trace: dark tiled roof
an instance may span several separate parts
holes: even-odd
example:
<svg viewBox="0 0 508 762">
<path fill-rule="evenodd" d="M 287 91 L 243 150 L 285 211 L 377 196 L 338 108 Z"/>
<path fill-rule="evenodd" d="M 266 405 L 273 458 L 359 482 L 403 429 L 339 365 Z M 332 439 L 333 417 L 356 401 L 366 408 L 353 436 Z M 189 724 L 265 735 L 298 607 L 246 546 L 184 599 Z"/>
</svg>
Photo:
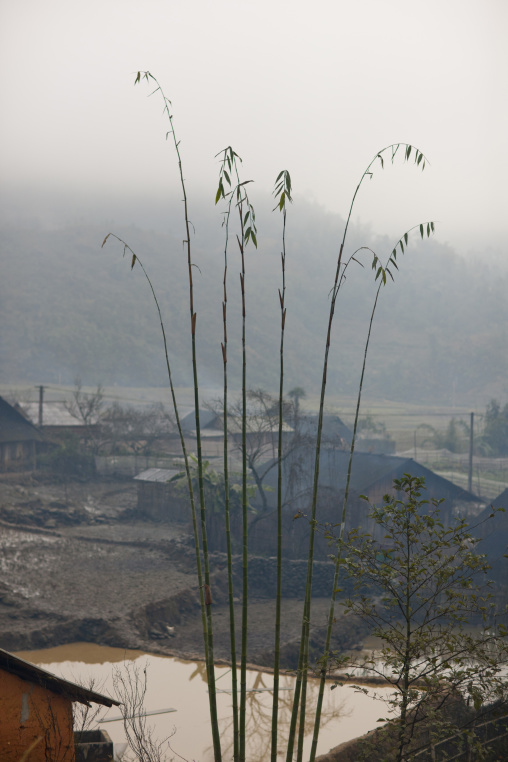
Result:
<svg viewBox="0 0 508 762">
<path fill-rule="evenodd" d="M 120 705 L 118 701 L 58 677 L 0 648 L 0 668 L 29 682 L 37 684 L 57 694 L 62 695 L 72 701 L 76 701 L 88 705 L 91 701 L 105 706 Z"/>
<path fill-rule="evenodd" d="M 479 498 L 410 458 L 372 453 L 355 452 L 352 463 L 350 486 L 350 492 L 358 494 L 365 494 L 378 482 L 391 482 L 396 478 L 400 478 L 406 473 L 425 478 L 429 498 L 445 498 L 463 501 L 478 502 Z M 345 489 L 349 460 L 349 451 L 323 448 L 320 455 L 319 483 L 321 487 L 328 487 L 338 491 Z M 291 478 L 293 465 L 298 462 L 298 482 L 301 490 L 311 489 L 314 472 L 314 450 L 309 447 L 301 447 L 292 452 L 284 463 L 284 473 Z M 272 487 L 276 487 L 277 469 L 273 468 L 265 481 Z"/>
<path fill-rule="evenodd" d="M 496 508 L 504 508 L 508 513 L 508 487 L 493 501 L 491 505 Z"/>
<path fill-rule="evenodd" d="M 205 428 L 211 426 L 216 420 L 218 416 L 215 412 L 205 409 L 199 409 L 200 427 Z M 189 432 L 194 431 L 196 427 L 194 409 L 181 419 L 182 430 Z"/>
<path fill-rule="evenodd" d="M 16 442 L 34 440 L 42 440 L 43 438 L 38 429 L 19 412 L 0 396 L 0 442 Z"/>
<path fill-rule="evenodd" d="M 337 415 L 323 415 L 323 430 L 322 437 L 324 442 L 329 442 L 334 440 L 343 439 L 349 444 L 352 439 L 352 432 Z M 299 417 L 298 430 L 304 436 L 312 438 L 317 438 L 318 415 L 304 415 Z"/>
</svg>

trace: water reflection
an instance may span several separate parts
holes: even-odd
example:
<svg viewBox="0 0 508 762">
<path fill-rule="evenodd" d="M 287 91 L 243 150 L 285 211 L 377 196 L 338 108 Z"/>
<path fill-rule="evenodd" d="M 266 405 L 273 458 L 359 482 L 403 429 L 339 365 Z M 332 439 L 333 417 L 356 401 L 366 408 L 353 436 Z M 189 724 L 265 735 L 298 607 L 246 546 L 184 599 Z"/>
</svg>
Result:
<svg viewBox="0 0 508 762">
<path fill-rule="evenodd" d="M 112 674 L 114 669 L 120 667 L 122 661 L 133 662 L 143 669 L 146 663 L 148 670 L 148 690 L 145 701 L 145 710 L 152 711 L 171 706 L 177 709 L 177 713 L 152 716 L 148 718 L 158 738 L 168 737 L 175 730 L 171 743 L 172 749 L 186 759 L 204 762 L 214 759 L 208 717 L 208 703 L 206 669 L 203 662 L 184 662 L 177 659 L 143 654 L 139 651 L 129 651 L 102 647 L 91 644 L 78 643 L 42 651 L 22 652 L 20 656 L 65 678 L 86 683 L 92 678 L 102 684 L 101 691 L 113 696 Z M 375 726 L 380 711 L 378 704 L 362 694 L 354 693 L 350 687 L 339 687 L 331 692 L 330 687 L 326 688 L 318 753 L 324 753 L 334 746 L 362 734 Z M 273 675 L 249 669 L 247 676 L 247 706 L 246 729 L 248 758 L 250 762 L 263 762 L 270 757 L 271 722 Z M 231 706 L 231 668 L 218 665 L 216 672 L 218 694 L 217 700 L 224 760 L 231 761 L 233 748 Z M 294 676 L 282 674 L 280 679 L 279 732 L 279 759 L 284 761 L 292 707 Z M 318 691 L 318 681 L 308 680 L 308 711 L 305 724 L 306 747 L 304 757 L 309 757 L 313 725 L 313 720 Z M 125 742 L 122 722 L 111 722 L 104 725 L 115 743 Z M 118 709 L 112 709 L 103 714 L 101 718 L 118 716 Z"/>
<path fill-rule="evenodd" d="M 255 676 L 246 697 L 247 708 L 246 729 L 248 758 L 254 762 L 262 762 L 270 758 L 273 689 L 273 675 L 259 672 Z M 293 693 L 294 677 L 282 674 L 280 681 L 278 726 L 278 753 L 281 759 L 285 759 L 285 750 L 287 746 L 293 702 Z M 336 723 L 352 714 L 352 708 L 347 706 L 346 699 L 340 697 L 328 690 L 326 705 L 322 713 L 322 730 L 332 723 Z M 319 685 L 315 680 L 309 682 L 307 692 L 307 713 L 305 722 L 306 752 L 310 753 L 310 742 L 313 730 L 313 721 L 317 700 Z M 233 758 L 233 727 L 232 716 L 220 721 L 221 738 L 223 742 L 223 750 L 225 759 Z M 212 752 L 210 746 L 206 753 Z"/>
</svg>

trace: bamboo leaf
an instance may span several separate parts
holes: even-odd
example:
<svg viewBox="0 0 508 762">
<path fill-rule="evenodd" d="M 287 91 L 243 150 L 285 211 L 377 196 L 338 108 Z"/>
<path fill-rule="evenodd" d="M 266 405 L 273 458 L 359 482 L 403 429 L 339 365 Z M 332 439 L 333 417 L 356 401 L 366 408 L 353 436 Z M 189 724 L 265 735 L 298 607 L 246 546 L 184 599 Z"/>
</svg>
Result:
<svg viewBox="0 0 508 762">
<path fill-rule="evenodd" d="M 423 239 L 424 235 L 424 229 L 423 224 L 419 224 L 421 225 L 419 226 L 421 238 Z"/>
<path fill-rule="evenodd" d="M 102 244 L 101 247 L 102 249 L 110 236 L 111 234 L 111 233 L 108 233 L 104 239 Z"/>
<path fill-rule="evenodd" d="M 137 258 L 136 256 L 137 255 L 133 253 L 131 265 L 131 270 L 133 269 Z"/>
<path fill-rule="evenodd" d="M 257 248 L 257 240 L 256 235 L 253 230 L 251 233 L 251 238 L 256 248 Z"/>
</svg>

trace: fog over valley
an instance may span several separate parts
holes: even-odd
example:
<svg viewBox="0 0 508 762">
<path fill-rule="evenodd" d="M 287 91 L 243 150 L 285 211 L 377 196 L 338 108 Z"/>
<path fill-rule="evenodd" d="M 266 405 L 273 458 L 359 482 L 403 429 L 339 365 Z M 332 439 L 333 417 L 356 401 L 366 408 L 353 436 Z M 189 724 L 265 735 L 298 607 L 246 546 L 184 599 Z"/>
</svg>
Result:
<svg viewBox="0 0 508 762">
<path fill-rule="evenodd" d="M 127 202 L 98 197 L 71 202 L 59 198 L 58 216 L 11 205 L 10 222 L 5 221 L 0 232 L 3 257 L 1 290 L 2 358 L 0 383 L 72 383 L 77 376 L 89 385 L 164 386 L 167 380 L 160 329 L 150 291 L 138 265 L 130 271 L 130 257 L 122 258 L 123 247 L 111 238 L 103 249 L 99 247 L 109 231 L 123 238 L 141 259 L 154 284 L 165 322 L 175 383 L 187 387 L 191 382 L 186 256 L 181 245 L 185 234 L 180 199 Z M 404 256 L 398 248 L 399 270 L 381 291 L 370 348 L 365 386 L 366 398 L 478 405 L 507 393 L 508 268 L 499 251 L 479 251 L 467 258 L 439 241 L 439 225 L 435 236 L 421 240 L 418 230 L 412 232 Z M 286 358 L 287 388 L 298 385 L 315 392 L 320 382 L 329 300 L 345 220 L 297 194 L 287 216 L 287 321 Z M 248 246 L 246 260 L 247 343 L 249 355 L 248 386 L 277 389 L 280 314 L 278 291 L 280 286 L 281 216 L 273 210 L 273 198 L 252 186 L 251 196 L 257 212 L 258 249 Z M 201 385 L 219 388 L 222 377 L 222 286 L 225 230 L 221 225 L 221 206 L 200 197 L 190 207 L 194 261 L 195 302 Z M 340 293 L 333 332 L 329 384 L 330 393 L 353 394 L 357 386 L 375 288 L 370 251 L 361 251 L 350 265 Z M 239 386 L 241 369 L 240 346 L 241 322 L 239 278 L 240 265 L 233 217 L 228 269 L 229 365 L 232 386 Z M 371 227 L 357 223 L 351 226 L 346 258 L 361 246 L 369 246 L 385 263 L 397 239 L 377 235 Z"/>
</svg>

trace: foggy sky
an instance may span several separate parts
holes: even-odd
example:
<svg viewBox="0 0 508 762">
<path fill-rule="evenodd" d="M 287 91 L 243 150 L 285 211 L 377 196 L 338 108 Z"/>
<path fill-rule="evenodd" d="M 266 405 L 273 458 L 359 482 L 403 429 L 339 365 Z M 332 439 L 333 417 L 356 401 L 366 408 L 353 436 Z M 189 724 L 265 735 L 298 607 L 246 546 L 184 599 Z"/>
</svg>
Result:
<svg viewBox="0 0 508 762">
<path fill-rule="evenodd" d="M 483 242 L 500 248 L 508 231 L 506 208 L 507 157 L 508 5 L 504 0 L 375 0 L 302 2 L 298 0 L 95 0 L 4 1 L 1 8 L 0 70 L 3 116 L 0 125 L 0 169 L 4 194 L 28 192 L 36 208 L 53 191 L 104 196 L 104 215 L 123 196 L 172 196 L 178 189 L 177 165 L 164 135 L 168 129 L 157 94 L 147 101 L 148 86 L 133 87 L 135 71 L 148 68 L 159 79 L 171 101 L 189 191 L 214 196 L 219 171 L 214 155 L 229 143 L 244 158 L 243 179 L 253 179 L 261 190 L 269 190 L 281 168 L 290 170 L 295 190 L 345 217 L 353 191 L 365 167 L 379 149 L 397 140 L 417 145 L 431 161 L 424 173 L 402 163 L 378 172 L 362 191 L 353 219 L 372 224 L 378 232 L 397 236 L 419 221 L 438 220 L 438 237 L 462 252 Z"/>
</svg>

